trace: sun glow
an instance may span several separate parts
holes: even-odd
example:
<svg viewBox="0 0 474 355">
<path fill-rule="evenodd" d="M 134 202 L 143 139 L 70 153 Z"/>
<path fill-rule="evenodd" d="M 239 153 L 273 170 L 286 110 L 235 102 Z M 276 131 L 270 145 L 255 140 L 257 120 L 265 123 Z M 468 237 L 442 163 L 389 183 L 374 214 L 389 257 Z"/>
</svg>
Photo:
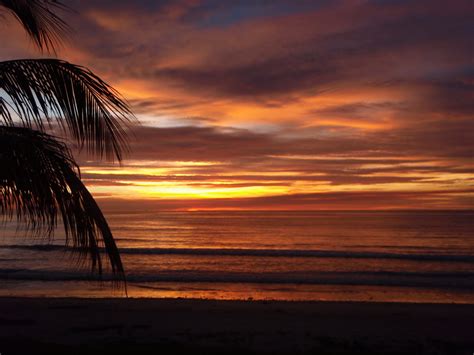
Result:
<svg viewBox="0 0 474 355">
<path fill-rule="evenodd" d="M 109 197 L 131 199 L 161 200 L 166 199 L 183 200 L 234 199 L 313 194 L 350 193 L 393 193 L 426 192 L 441 190 L 454 193 L 461 188 L 466 190 L 474 188 L 471 174 L 450 172 L 441 174 L 422 170 L 434 165 L 434 161 L 405 158 L 393 158 L 391 162 L 383 163 L 366 163 L 374 158 L 366 157 L 355 157 L 300 155 L 274 155 L 268 157 L 283 162 L 287 161 L 316 162 L 314 171 L 294 171 L 288 166 L 268 166 L 266 170 L 238 169 L 230 164 L 217 161 L 132 161 L 121 167 L 97 167 L 87 166 L 82 169 L 85 181 L 92 192 L 99 198 Z M 348 159 L 357 163 L 353 168 L 346 168 L 342 172 L 347 175 L 348 182 L 342 177 L 340 182 L 329 171 L 324 171 L 325 162 L 338 164 Z M 374 179 L 370 184 L 357 182 L 361 179 Z M 395 167 L 405 170 L 399 172 L 391 171 Z"/>
</svg>

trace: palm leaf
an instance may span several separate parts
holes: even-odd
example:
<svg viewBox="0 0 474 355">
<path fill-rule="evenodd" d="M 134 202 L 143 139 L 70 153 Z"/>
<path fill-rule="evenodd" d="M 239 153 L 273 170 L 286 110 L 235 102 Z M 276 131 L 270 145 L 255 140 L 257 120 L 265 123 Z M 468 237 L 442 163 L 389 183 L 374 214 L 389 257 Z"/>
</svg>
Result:
<svg viewBox="0 0 474 355">
<path fill-rule="evenodd" d="M 89 256 L 92 271 L 102 274 L 103 268 L 101 254 L 102 247 L 107 254 L 113 273 L 124 278 L 124 271 L 120 256 L 109 227 L 101 211 L 91 195 L 81 181 L 78 175 L 79 171 L 68 148 L 52 136 L 28 128 L 0 126 L 0 191 L 0 211 L 4 218 L 11 219 L 15 217 L 20 220 L 26 221 L 34 230 L 44 229 L 51 238 L 58 223 L 58 215 L 62 218 L 66 236 L 66 244 L 73 247 L 81 253 Z"/>
<path fill-rule="evenodd" d="M 13 124 L 13 121 L 8 108 L 7 102 L 1 97 L 0 98 L 0 117 L 2 117 L 4 121 L 10 124 Z"/>
<path fill-rule="evenodd" d="M 0 89 L 6 93 L 12 109 L 26 127 L 35 128 L 45 132 L 45 120 L 51 125 L 53 121 L 57 121 L 62 129 L 71 134 L 81 147 L 86 146 L 89 152 L 94 152 L 109 159 L 122 159 L 123 150 L 127 149 L 125 126 L 133 116 L 128 106 L 114 89 L 86 68 L 56 59 L 26 59 L 0 62 Z M 7 106 L 0 106 L 0 119 L 7 125 L 14 124 Z"/>
<path fill-rule="evenodd" d="M 59 17 L 54 12 L 54 10 L 67 8 L 60 1 L 50 0 L 0 0 L 0 5 L 8 9 L 20 22 L 38 47 L 43 50 L 50 51 L 54 51 L 55 45 L 61 42 L 61 40 L 68 28 L 67 24 Z"/>
</svg>

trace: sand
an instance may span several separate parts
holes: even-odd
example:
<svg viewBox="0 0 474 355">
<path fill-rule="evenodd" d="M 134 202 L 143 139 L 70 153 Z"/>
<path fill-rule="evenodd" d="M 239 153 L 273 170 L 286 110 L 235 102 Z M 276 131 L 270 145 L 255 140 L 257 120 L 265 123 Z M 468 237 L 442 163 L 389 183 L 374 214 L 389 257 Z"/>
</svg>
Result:
<svg viewBox="0 0 474 355">
<path fill-rule="evenodd" d="M 474 350 L 474 305 L 379 303 L 247 301 L 225 301 L 178 299 L 110 299 L 42 298 L 0 298 L 0 355 L 19 354 L 87 354 L 104 353 L 127 354 L 368 354 L 472 354 Z"/>
</svg>

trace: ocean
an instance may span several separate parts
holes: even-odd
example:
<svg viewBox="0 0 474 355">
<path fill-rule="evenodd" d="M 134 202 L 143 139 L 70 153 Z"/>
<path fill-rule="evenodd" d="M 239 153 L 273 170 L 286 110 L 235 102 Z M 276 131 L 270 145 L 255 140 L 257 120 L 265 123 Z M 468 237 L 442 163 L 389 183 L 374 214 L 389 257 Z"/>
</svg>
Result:
<svg viewBox="0 0 474 355">
<path fill-rule="evenodd" d="M 164 212 L 142 213 L 106 213 L 121 252 L 127 275 L 127 292 L 129 297 L 161 297 L 260 300 L 320 300 L 343 301 L 422 302 L 474 303 L 474 211 L 340 212 L 233 212 Z M 91 281 L 88 270 L 78 266 L 77 257 L 66 248 L 60 230 L 52 244 L 41 238 L 24 238 L 25 231 L 16 224 L 8 222 L 0 230 L 0 296 L 93 297 L 125 297 L 124 288 L 117 288 L 107 281 Z"/>
</svg>

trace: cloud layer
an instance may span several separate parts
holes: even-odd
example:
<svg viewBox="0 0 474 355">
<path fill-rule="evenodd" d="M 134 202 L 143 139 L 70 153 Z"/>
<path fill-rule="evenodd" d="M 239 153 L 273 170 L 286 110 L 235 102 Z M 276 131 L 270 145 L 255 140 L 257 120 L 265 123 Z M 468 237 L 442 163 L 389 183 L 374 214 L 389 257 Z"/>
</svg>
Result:
<svg viewBox="0 0 474 355">
<path fill-rule="evenodd" d="M 474 122 L 474 69 L 472 60 L 473 16 L 471 1 L 407 1 L 403 0 L 273 1 L 117 1 L 83 2 L 75 0 L 68 3 L 78 12 L 65 15 L 76 31 L 61 55 L 71 61 L 87 65 L 119 89 L 130 102 L 143 124 L 136 129 L 130 159 L 123 167 L 115 167 L 80 156 L 87 185 L 110 209 L 123 199 L 144 201 L 158 208 L 186 209 L 253 208 L 264 209 L 473 208 Z M 2 42 L 1 58 L 36 55 L 21 29 L 9 22 L 2 30 L 13 40 Z"/>
</svg>

